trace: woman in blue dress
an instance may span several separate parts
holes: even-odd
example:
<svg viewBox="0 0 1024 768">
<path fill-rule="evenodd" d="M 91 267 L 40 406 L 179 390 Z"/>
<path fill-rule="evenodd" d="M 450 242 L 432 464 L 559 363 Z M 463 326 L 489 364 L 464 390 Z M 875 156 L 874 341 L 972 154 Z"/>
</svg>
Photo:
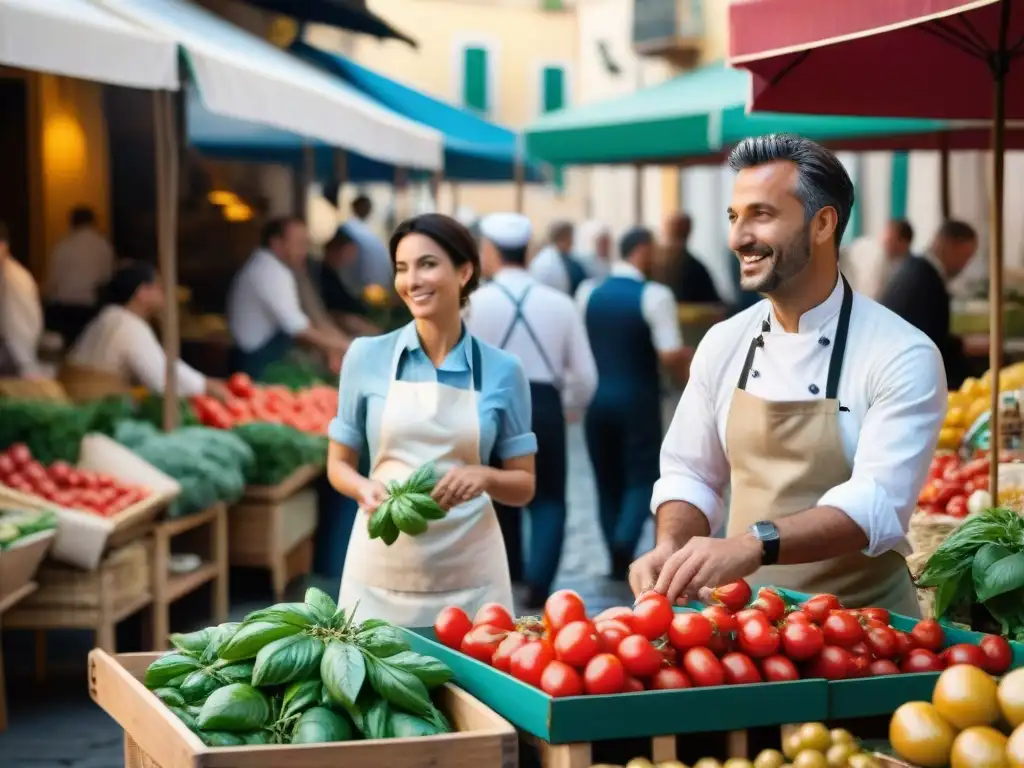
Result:
<svg viewBox="0 0 1024 768">
<path fill-rule="evenodd" d="M 480 265 L 476 245 L 468 230 L 450 217 L 427 213 L 401 223 L 389 241 L 397 291 L 415 320 L 388 335 L 356 339 L 346 354 L 342 368 L 338 414 L 329 427 L 328 479 L 339 492 L 358 501 L 360 508 L 348 548 L 338 603 L 347 608 L 360 601 L 360 614 L 407 626 L 429 626 L 445 605 L 458 605 L 472 614 L 485 602 L 497 602 L 512 610 L 512 595 L 507 558 L 492 501 L 516 507 L 526 506 L 534 494 L 534 457 L 538 446 L 531 428 L 530 389 L 518 359 L 467 334 L 460 313 L 479 281 Z M 403 534 L 390 546 L 368 536 L 367 519 L 387 497 L 386 482 L 404 480 L 426 462 L 433 462 L 442 477 L 432 495 L 449 513 L 416 538 Z M 367 478 L 358 473 L 359 452 L 365 441 L 369 448 L 371 470 Z M 489 466 L 493 454 L 498 468 Z"/>
</svg>

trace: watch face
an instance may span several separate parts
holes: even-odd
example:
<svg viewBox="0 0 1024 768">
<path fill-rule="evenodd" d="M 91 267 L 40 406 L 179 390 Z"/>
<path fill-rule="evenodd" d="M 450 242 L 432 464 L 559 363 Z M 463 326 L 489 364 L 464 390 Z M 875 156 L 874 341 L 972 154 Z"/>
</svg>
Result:
<svg viewBox="0 0 1024 768">
<path fill-rule="evenodd" d="M 760 521 L 752 524 L 751 529 L 755 537 L 762 541 L 767 540 L 779 539 L 779 533 L 777 528 L 772 522 L 766 521 Z"/>
</svg>

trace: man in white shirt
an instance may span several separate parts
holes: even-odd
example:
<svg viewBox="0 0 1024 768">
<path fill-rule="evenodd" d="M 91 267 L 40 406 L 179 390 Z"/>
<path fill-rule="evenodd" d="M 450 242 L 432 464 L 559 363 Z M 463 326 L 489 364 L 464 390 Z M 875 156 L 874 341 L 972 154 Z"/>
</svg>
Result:
<svg viewBox="0 0 1024 768">
<path fill-rule="evenodd" d="M 41 374 L 38 358 L 38 348 L 44 325 L 42 308 L 36 283 L 31 273 L 20 264 L 10 252 L 8 228 L 4 222 L 0 221 L 0 367 L 4 368 L 3 375 L 12 375 L 24 378 L 36 377 Z"/>
<path fill-rule="evenodd" d="M 745 139 L 731 152 L 730 165 L 737 173 L 729 214 L 730 246 L 741 263 L 741 286 L 767 298 L 710 330 L 697 349 L 686 387 L 661 451 L 661 475 L 650 502 L 657 519 L 656 547 L 631 566 L 630 581 L 635 593 L 654 588 L 674 601 L 746 577 L 754 587 L 775 585 L 805 592 L 834 594 L 850 609 L 872 604 L 912 616 L 920 611 L 904 558 L 906 529 L 933 453 L 947 406 L 941 355 L 927 337 L 880 305 L 850 290 L 838 268 L 838 250 L 854 201 L 853 183 L 833 153 L 802 137 L 782 134 Z M 732 486 L 726 538 L 710 538 L 725 522 L 723 492 Z"/>
<path fill-rule="evenodd" d="M 581 410 L 589 404 L 597 386 L 597 371 L 586 333 L 570 297 L 540 283 L 524 269 L 532 227 L 527 217 L 514 213 L 497 213 L 484 217 L 480 223 L 482 272 L 490 281 L 471 295 L 466 321 L 469 333 L 518 357 L 530 382 L 533 411 L 532 425 L 539 444 L 535 497 L 530 504 L 530 540 L 524 580 L 528 587 L 527 605 L 533 609 L 542 606 L 550 590 L 557 571 L 565 533 L 567 465 L 565 410 Z M 502 510 L 500 516 L 511 563 L 522 563 L 518 510 Z"/>
<path fill-rule="evenodd" d="M 333 369 L 338 369 L 341 359 L 351 340 L 329 327 L 315 327 L 302 309 L 298 287 L 293 269 L 303 265 L 308 254 L 308 236 L 304 221 L 292 216 L 270 220 L 261 232 L 261 244 L 233 279 L 227 299 L 227 320 L 234 343 L 232 354 L 232 370 L 246 373 L 258 380 L 268 365 L 284 358 L 296 341 L 314 347 L 324 353 Z"/>
<path fill-rule="evenodd" d="M 51 326 L 63 336 L 66 345 L 70 346 L 98 309 L 98 291 L 112 276 L 115 263 L 115 255 L 109 240 L 97 229 L 95 212 L 91 208 L 80 206 L 70 211 L 70 231 L 55 247 L 51 256 L 46 292 Z"/>
<path fill-rule="evenodd" d="M 660 365 L 683 381 L 689 352 L 683 347 L 675 300 L 669 287 L 648 279 L 654 266 L 655 242 L 653 234 L 645 228 L 630 229 L 620 241 L 621 261 L 613 263 L 608 278 L 583 282 L 576 297 L 598 366 L 599 385 L 585 422 L 588 451 L 596 475 L 602 530 L 612 558 L 612 578 L 624 580 L 646 520 L 650 496 L 657 477 L 657 455 L 662 436 Z"/>
<path fill-rule="evenodd" d="M 580 261 L 572 255 L 574 243 L 574 226 L 568 222 L 556 222 L 551 228 L 549 237 L 550 243 L 544 248 L 530 261 L 529 271 L 538 281 L 569 295 L 574 296 L 579 286 L 587 277 L 586 270 Z"/>
<path fill-rule="evenodd" d="M 358 195 L 351 205 L 352 216 L 343 225 L 345 232 L 358 244 L 358 258 L 344 270 L 343 277 L 346 287 L 357 297 L 361 298 L 363 290 L 370 285 L 379 285 L 389 290 L 393 290 L 393 272 L 388 246 L 368 224 L 372 211 L 372 202 L 367 195 Z"/>
</svg>

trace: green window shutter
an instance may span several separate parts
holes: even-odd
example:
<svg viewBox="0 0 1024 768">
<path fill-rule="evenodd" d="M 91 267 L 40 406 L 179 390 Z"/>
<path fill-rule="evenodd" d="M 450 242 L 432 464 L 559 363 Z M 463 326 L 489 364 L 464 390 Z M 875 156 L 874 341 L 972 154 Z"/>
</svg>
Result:
<svg viewBox="0 0 1024 768">
<path fill-rule="evenodd" d="M 542 112 L 547 113 L 561 109 L 565 106 L 565 94 L 566 88 L 564 68 L 559 66 L 545 66 L 542 73 Z M 557 191 L 564 192 L 564 171 L 562 167 L 554 167 L 553 172 L 553 182 Z"/>
<path fill-rule="evenodd" d="M 490 108 L 489 97 L 488 51 L 479 47 L 468 47 L 464 50 L 463 59 L 463 105 L 468 108 L 486 114 Z"/>
<path fill-rule="evenodd" d="M 543 0 L 542 5 L 543 9 L 549 11 L 559 11 L 564 9 L 564 0 Z"/>
</svg>

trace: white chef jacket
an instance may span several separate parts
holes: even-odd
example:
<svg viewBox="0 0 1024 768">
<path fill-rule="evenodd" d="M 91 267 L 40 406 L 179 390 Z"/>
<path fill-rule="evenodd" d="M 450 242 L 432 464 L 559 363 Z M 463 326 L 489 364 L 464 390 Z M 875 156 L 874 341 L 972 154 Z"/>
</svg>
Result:
<svg viewBox="0 0 1024 768">
<path fill-rule="evenodd" d="M 495 346 L 500 345 L 515 317 L 515 309 L 509 298 L 495 283 L 499 283 L 519 300 L 527 290 L 531 291 L 522 306 L 523 316 L 534 331 L 554 371 L 550 371 L 535 343 L 520 319 L 504 349 L 520 360 L 530 382 L 562 384 L 563 404 L 570 409 L 582 409 L 589 404 L 597 388 L 597 368 L 586 332 L 572 300 L 567 295 L 540 283 L 523 268 L 504 268 L 495 275 L 491 282 L 482 286 L 471 295 L 465 318 L 466 325 L 472 335 Z"/>
<path fill-rule="evenodd" d="M 140 383 L 151 391 L 162 394 L 166 385 L 166 355 L 150 324 L 138 315 L 119 305 L 107 305 L 86 328 L 69 353 L 69 362 L 119 375 L 126 381 Z M 206 377 L 179 359 L 177 366 L 177 382 L 179 395 L 187 397 L 203 394 L 206 388 Z"/>
<path fill-rule="evenodd" d="M 297 281 L 291 269 L 267 249 L 257 249 L 233 279 L 227 298 L 227 319 L 230 332 L 237 346 L 246 352 L 253 352 L 268 342 L 280 331 L 295 336 L 309 328 L 311 321 L 302 309 Z"/>
<path fill-rule="evenodd" d="M 659 282 L 647 281 L 641 271 L 627 261 L 616 261 L 610 265 L 610 275 L 629 278 L 645 283 L 641 297 L 641 312 L 651 332 L 653 346 L 660 353 L 672 352 L 682 347 L 683 343 L 678 316 L 678 308 L 672 290 Z M 585 318 L 589 300 L 593 291 L 602 281 L 598 278 L 592 278 L 583 282 L 577 290 L 576 303 L 581 316 Z"/>
<path fill-rule="evenodd" d="M 51 259 L 47 293 L 48 299 L 59 303 L 78 306 L 94 306 L 97 302 L 97 290 L 111 278 L 115 264 L 115 254 L 108 240 L 99 232 L 91 227 L 83 227 L 71 231 L 55 246 Z"/>
<path fill-rule="evenodd" d="M 925 335 L 892 312 L 860 294 L 854 293 L 847 345 L 838 389 L 840 434 L 846 456 L 852 467 L 852 478 L 824 493 L 817 504 L 842 509 L 862 528 L 870 541 L 864 553 L 875 556 L 893 548 L 908 553 L 905 536 L 920 488 L 925 480 L 946 411 L 947 391 L 941 354 Z M 713 533 L 724 524 L 723 493 L 731 477 L 726 447 L 726 425 L 733 397 L 751 339 L 761 334 L 762 322 L 770 317 L 771 331 L 763 334 L 764 346 L 758 349 L 746 388 L 747 393 L 774 402 L 825 398 L 827 376 L 843 293 L 841 280 L 827 300 L 800 317 L 798 333 L 785 333 L 766 299 L 710 329 L 701 342 L 692 361 L 690 376 L 661 449 L 661 475 L 652 494 L 652 512 L 667 501 L 680 500 L 693 504 L 707 516 Z"/>
<path fill-rule="evenodd" d="M 37 285 L 31 273 L 11 255 L 0 260 L 0 267 L 3 271 L 0 292 L 0 330 L 9 353 L 16 364 L 22 376 L 32 376 L 39 374 L 38 350 L 39 342 L 44 329 L 44 318 Z"/>
<path fill-rule="evenodd" d="M 540 282 L 565 294 L 571 294 L 571 280 L 566 266 L 558 250 L 551 244 L 541 249 L 529 262 L 528 269 L 531 275 Z"/>
</svg>

